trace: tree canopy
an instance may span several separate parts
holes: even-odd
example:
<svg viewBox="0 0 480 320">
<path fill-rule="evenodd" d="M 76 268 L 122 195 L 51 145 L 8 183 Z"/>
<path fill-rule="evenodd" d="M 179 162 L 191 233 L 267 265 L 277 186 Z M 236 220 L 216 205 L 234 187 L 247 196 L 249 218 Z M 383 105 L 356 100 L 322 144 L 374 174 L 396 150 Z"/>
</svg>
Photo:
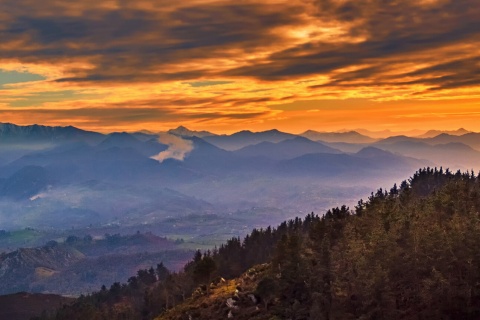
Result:
<svg viewBox="0 0 480 320">
<path fill-rule="evenodd" d="M 265 303 L 261 310 L 264 318 L 273 317 L 286 319 L 480 319 L 480 256 L 478 248 L 480 241 L 480 178 L 471 172 L 455 172 L 434 168 L 425 168 L 417 172 L 408 180 L 388 190 L 379 189 L 365 201 L 361 200 L 355 208 L 350 209 L 345 206 L 328 210 L 322 217 L 311 213 L 303 219 L 298 218 L 287 221 L 275 228 L 257 229 L 243 239 L 234 238 L 211 253 L 198 253 L 182 272 L 172 274 L 161 268 L 141 271 L 127 284 L 117 284 L 89 296 L 79 298 L 76 302 L 40 319 L 153 319 L 167 309 L 179 304 L 192 294 L 199 284 L 209 284 L 214 277 L 235 278 L 254 265 L 266 263 L 270 266 L 266 275 L 258 281 L 256 295 Z"/>
</svg>

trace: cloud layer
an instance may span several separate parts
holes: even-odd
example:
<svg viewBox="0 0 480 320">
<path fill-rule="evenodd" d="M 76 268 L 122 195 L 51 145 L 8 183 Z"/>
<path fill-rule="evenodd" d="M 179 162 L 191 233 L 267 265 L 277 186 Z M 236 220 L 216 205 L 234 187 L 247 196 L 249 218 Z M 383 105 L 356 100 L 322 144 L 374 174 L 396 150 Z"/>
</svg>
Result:
<svg viewBox="0 0 480 320">
<path fill-rule="evenodd" d="M 116 1 L 2 0 L 0 6 L 0 66 L 4 73 L 22 72 L 44 80 L 16 83 L 3 81 L 0 90 L 0 117 L 21 121 L 25 112 L 37 114 L 44 123 L 63 123 L 68 121 L 85 126 L 110 128 L 139 127 L 167 126 L 179 121 L 191 123 L 198 127 L 209 126 L 229 128 L 233 125 L 262 126 L 274 125 L 279 118 L 293 115 L 274 107 L 281 104 L 310 100 L 330 100 L 334 106 L 343 104 L 334 102 L 349 99 L 368 99 L 371 103 L 397 101 L 438 101 L 463 99 L 480 100 L 480 7 L 477 0 L 360 0 L 226 1 L 204 0 L 174 1 L 164 0 Z M 57 91 L 55 99 L 34 98 Z M 322 106 L 312 104 L 312 110 L 322 110 Z M 316 119 L 321 121 L 322 111 Z"/>
<path fill-rule="evenodd" d="M 151 158 L 160 162 L 160 163 L 167 159 L 174 159 L 178 160 L 183 161 L 186 155 L 192 151 L 194 147 L 192 141 L 184 139 L 180 137 L 166 133 L 162 133 L 159 137 L 158 141 L 163 144 L 167 145 L 168 147 L 166 150 L 161 152 L 156 155 L 151 157 Z"/>
</svg>

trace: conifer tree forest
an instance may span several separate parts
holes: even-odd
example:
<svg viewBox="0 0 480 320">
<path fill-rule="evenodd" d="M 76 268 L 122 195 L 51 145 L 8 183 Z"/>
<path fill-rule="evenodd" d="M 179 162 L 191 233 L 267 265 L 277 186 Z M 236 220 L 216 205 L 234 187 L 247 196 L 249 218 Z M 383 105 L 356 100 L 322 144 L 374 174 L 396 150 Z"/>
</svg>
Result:
<svg viewBox="0 0 480 320">
<path fill-rule="evenodd" d="M 208 286 L 216 279 L 234 279 L 256 265 L 266 264 L 267 270 L 258 281 L 255 293 L 259 301 L 255 319 L 306 319 L 323 320 L 348 319 L 480 319 L 480 177 L 471 172 L 450 172 L 449 170 L 426 168 L 418 171 L 408 180 L 388 190 L 380 189 L 351 209 L 345 206 L 334 208 L 322 215 L 310 214 L 303 219 L 297 218 L 273 227 L 253 231 L 243 239 L 233 238 L 223 245 L 210 251 L 197 253 L 181 272 L 171 273 L 160 262 L 157 267 L 139 271 L 124 284 L 116 283 L 109 288 L 103 287 L 96 293 L 78 298 L 72 305 L 65 306 L 54 313 L 40 315 L 36 320 L 133 319 L 153 319 L 182 303 L 203 287 L 209 295 Z M 177 319 L 184 319 L 185 315 L 179 314 Z"/>
</svg>

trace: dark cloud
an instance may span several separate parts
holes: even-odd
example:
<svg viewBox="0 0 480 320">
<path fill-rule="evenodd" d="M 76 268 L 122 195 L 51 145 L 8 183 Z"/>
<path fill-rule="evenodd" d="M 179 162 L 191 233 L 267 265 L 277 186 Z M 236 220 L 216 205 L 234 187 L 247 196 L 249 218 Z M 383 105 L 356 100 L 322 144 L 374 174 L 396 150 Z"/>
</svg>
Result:
<svg viewBox="0 0 480 320">
<path fill-rule="evenodd" d="M 268 111 L 248 112 L 241 113 L 237 112 L 226 113 L 220 112 L 176 112 L 172 109 L 159 107 L 151 108 L 144 108 L 138 107 L 122 108 L 109 107 L 99 108 L 92 107 L 73 109 L 18 109 L 14 110 L 10 109 L 0 109 L 0 116 L 4 115 L 13 116 L 19 119 L 37 119 L 38 121 L 47 122 L 63 121 L 66 119 L 72 119 L 72 121 L 81 123 L 86 120 L 90 125 L 94 125 L 98 124 L 108 126 L 131 125 L 156 122 L 156 123 L 193 120 L 200 121 L 243 119 L 249 119 L 256 118 L 267 115 Z"/>
<path fill-rule="evenodd" d="M 12 37 L 27 34 L 33 30 L 35 31 L 30 35 L 33 37 L 41 44 L 49 44 L 67 39 L 74 41 L 78 41 L 87 36 L 87 22 L 82 20 L 73 21 L 63 18 L 56 20 L 26 17 L 20 17 L 15 21 L 3 33 L 3 35 L 9 35 Z"/>
<path fill-rule="evenodd" d="M 189 70 L 171 71 L 171 64 L 177 65 L 203 59 L 237 57 L 240 51 L 253 52 L 258 48 L 281 42 L 281 36 L 273 34 L 271 30 L 279 26 L 293 25 L 299 22 L 300 10 L 292 10 L 291 6 L 278 8 L 259 3 L 239 4 L 221 2 L 217 4 L 206 4 L 193 7 L 185 6 L 168 10 L 145 8 L 87 9 L 80 15 L 69 14 L 68 8 L 53 10 L 54 14 L 42 12 L 38 15 L 31 11 L 26 14 L 17 10 L 12 10 L 15 14 L 7 16 L 0 24 L 0 38 L 6 43 L 13 43 L 10 49 L 0 51 L 0 58 L 19 58 L 25 61 L 43 61 L 50 62 L 77 59 L 93 64 L 94 68 L 88 71 L 71 70 L 74 76 L 58 80 L 74 82 L 124 82 L 133 80 L 154 81 L 185 79 L 195 79 L 202 75 L 208 75 L 206 70 L 193 71 Z M 10 8 L 20 7 L 25 0 L 5 0 Z M 56 1 L 48 0 L 41 3 L 30 4 L 36 6 L 48 6 Z"/>
<path fill-rule="evenodd" d="M 115 70 L 111 70 L 104 68 L 105 69 L 96 71 L 100 73 L 90 73 L 83 76 L 75 77 L 66 77 L 53 80 L 55 82 L 74 82 L 83 83 L 100 82 L 117 83 L 148 82 L 166 81 L 190 79 L 195 79 L 203 77 L 209 74 L 209 70 L 195 70 L 176 72 L 160 72 L 156 73 L 147 71 L 149 70 L 134 72 L 127 70 L 129 69 Z M 113 69 L 115 59 L 109 63 L 111 63 Z M 102 66 L 106 66 L 104 63 Z"/>
<path fill-rule="evenodd" d="M 258 60 L 258 63 L 229 70 L 226 74 L 232 76 L 251 76 L 271 81 L 305 77 L 316 74 L 320 74 L 332 76 L 332 81 L 325 85 L 317 85 L 311 87 L 356 86 L 348 82 L 355 80 L 376 80 L 362 84 L 375 86 L 392 83 L 392 79 L 382 74 L 392 65 L 409 61 L 421 63 L 435 63 L 431 56 L 421 57 L 426 52 L 431 52 L 441 61 L 445 49 L 458 47 L 457 51 L 450 50 L 447 54 L 450 58 L 460 55 L 476 53 L 466 51 L 461 46 L 470 43 L 480 43 L 480 8 L 476 0 L 454 1 L 437 1 L 423 4 L 419 1 L 408 0 L 396 1 L 370 0 L 340 1 L 322 0 L 310 2 L 314 9 L 312 14 L 325 21 L 345 23 L 351 36 L 363 37 L 363 41 L 351 42 L 346 41 L 330 42 L 311 42 L 273 53 L 266 63 Z M 452 86 L 453 78 L 473 80 L 457 82 L 459 86 L 477 84 L 473 78 L 478 77 L 478 63 L 469 65 L 471 58 L 467 58 L 464 63 L 448 63 L 442 66 L 451 76 L 433 80 L 428 72 L 434 71 L 437 67 L 427 68 L 422 73 L 425 78 L 415 83 L 433 84 L 439 88 Z M 332 75 L 332 71 L 362 64 L 375 65 L 355 72 L 348 71 L 338 75 Z M 396 73 L 395 78 L 404 75 Z"/>
<path fill-rule="evenodd" d="M 58 82 L 98 83 L 158 82 L 176 80 L 199 80 L 211 77 L 246 77 L 266 81 L 272 81 L 328 75 L 331 82 L 311 88 L 354 86 L 355 81 L 366 86 L 423 84 L 432 86 L 431 90 L 477 85 L 479 77 L 478 53 L 468 51 L 463 45 L 480 43 L 480 7 L 477 0 L 424 0 L 302 0 L 271 4 L 259 1 L 227 1 L 196 3 L 154 0 L 145 2 L 119 2 L 119 6 L 107 7 L 107 1 L 68 2 L 64 1 L 2 0 L 0 6 L 0 38 L 3 44 L 0 58 L 14 58 L 24 62 L 36 62 L 59 63 L 65 61 L 82 61 L 92 67 L 68 70 L 68 76 L 54 80 Z M 344 29 L 346 34 L 335 41 L 312 37 L 301 43 L 293 43 L 287 30 L 319 22 Z M 390 67 L 405 62 L 431 64 L 422 69 L 391 74 Z M 240 60 L 235 66 L 219 68 L 215 59 Z M 367 65 L 355 71 L 336 71 L 358 65 Z M 402 80 L 397 77 L 417 77 L 417 79 Z"/>
<path fill-rule="evenodd" d="M 265 45 L 264 41 L 273 42 L 280 39 L 272 34 L 269 38 L 265 36 L 272 28 L 296 23 L 297 15 L 300 11 L 287 12 L 281 8 L 277 11 L 274 7 L 258 4 L 240 4 L 229 4 L 182 8 L 172 13 L 170 17 L 173 21 L 181 21 L 182 24 L 168 28 L 168 36 L 173 39 L 180 40 L 181 45 L 174 49 L 204 48 L 208 50 L 209 46 L 228 46 L 232 45 L 237 48 L 242 43 L 241 49 L 250 50 L 258 46 Z"/>
<path fill-rule="evenodd" d="M 391 75 L 383 74 L 388 70 L 388 66 L 382 65 L 378 65 L 340 74 L 333 78 L 330 82 L 320 85 L 314 85 L 310 86 L 311 89 L 359 87 L 375 87 L 391 85 L 397 85 L 397 86 L 422 84 L 432 86 L 425 91 L 436 91 L 444 89 L 450 89 L 466 87 L 471 87 L 480 85 L 480 57 L 470 57 L 463 59 L 458 59 L 444 63 L 439 63 L 429 67 L 421 68 L 416 71 Z M 415 78 L 415 80 L 402 81 L 401 78 Z M 422 94 L 422 92 L 416 92 L 414 95 Z"/>
</svg>

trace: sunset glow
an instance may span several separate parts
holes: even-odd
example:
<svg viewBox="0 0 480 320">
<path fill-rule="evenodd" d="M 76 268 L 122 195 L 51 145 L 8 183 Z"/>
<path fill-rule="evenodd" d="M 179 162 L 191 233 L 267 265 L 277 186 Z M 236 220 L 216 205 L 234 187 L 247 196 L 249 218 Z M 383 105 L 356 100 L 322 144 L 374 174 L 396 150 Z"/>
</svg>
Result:
<svg viewBox="0 0 480 320">
<path fill-rule="evenodd" d="M 69 125 L 102 132 L 146 130 L 161 131 L 181 124 L 193 129 L 227 133 L 245 129 L 258 131 L 274 128 L 290 132 L 300 132 L 308 129 L 331 131 L 363 127 L 370 130 L 453 129 L 461 127 L 480 132 L 480 7 L 475 0 L 385 1 L 369 0 L 218 1 L 210 0 L 168 1 L 109 1 L 3 0 L 0 5 L 0 121 L 20 124 Z"/>
</svg>

